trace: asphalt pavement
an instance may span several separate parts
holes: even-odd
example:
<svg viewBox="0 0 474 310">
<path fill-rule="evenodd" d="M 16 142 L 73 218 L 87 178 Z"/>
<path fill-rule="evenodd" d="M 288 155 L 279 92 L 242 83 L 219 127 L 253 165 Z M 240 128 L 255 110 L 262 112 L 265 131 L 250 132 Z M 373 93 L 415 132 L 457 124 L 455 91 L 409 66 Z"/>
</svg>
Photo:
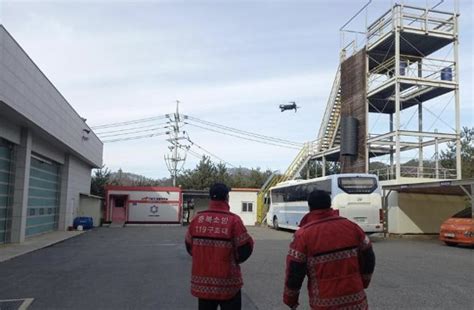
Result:
<svg viewBox="0 0 474 310">
<path fill-rule="evenodd" d="M 197 300 L 189 293 L 189 284 L 191 261 L 183 245 L 185 227 L 150 227 L 100 228 L 52 246 L 0 263 L 0 299 L 35 298 L 28 309 L 139 309 L 188 310 L 197 309 Z M 376 271 L 371 286 L 367 291 L 371 309 L 474 309 L 474 250 L 469 248 L 455 248 L 446 246 L 436 240 L 396 239 L 386 240 L 378 239 L 373 241 L 377 259 Z M 293 233 L 263 228 L 250 227 L 249 231 L 257 242 L 252 256 L 242 267 L 244 276 L 243 309 L 253 309 L 269 310 L 288 309 L 282 303 L 285 256 Z M 309 309 L 305 285 L 301 295 L 300 309 Z"/>
</svg>

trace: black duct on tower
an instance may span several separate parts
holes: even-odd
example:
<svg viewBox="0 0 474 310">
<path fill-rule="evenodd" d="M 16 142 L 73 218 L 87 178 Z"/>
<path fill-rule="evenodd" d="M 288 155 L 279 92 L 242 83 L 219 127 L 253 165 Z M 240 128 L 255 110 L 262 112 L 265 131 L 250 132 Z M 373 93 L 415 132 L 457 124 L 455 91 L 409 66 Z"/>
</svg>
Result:
<svg viewBox="0 0 474 310">
<path fill-rule="evenodd" d="M 358 140 L 358 120 L 351 116 L 343 116 L 341 119 L 341 156 L 357 156 Z"/>
</svg>

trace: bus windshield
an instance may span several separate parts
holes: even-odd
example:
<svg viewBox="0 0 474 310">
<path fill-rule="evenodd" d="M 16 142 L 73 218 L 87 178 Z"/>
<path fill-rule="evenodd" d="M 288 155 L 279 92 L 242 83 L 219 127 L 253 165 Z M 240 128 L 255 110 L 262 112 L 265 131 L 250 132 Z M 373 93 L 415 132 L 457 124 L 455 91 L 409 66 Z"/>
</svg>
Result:
<svg viewBox="0 0 474 310">
<path fill-rule="evenodd" d="M 339 177 L 338 180 L 338 187 L 345 192 L 349 194 L 367 194 L 371 193 L 375 191 L 377 187 L 377 179 L 370 177 Z"/>
</svg>

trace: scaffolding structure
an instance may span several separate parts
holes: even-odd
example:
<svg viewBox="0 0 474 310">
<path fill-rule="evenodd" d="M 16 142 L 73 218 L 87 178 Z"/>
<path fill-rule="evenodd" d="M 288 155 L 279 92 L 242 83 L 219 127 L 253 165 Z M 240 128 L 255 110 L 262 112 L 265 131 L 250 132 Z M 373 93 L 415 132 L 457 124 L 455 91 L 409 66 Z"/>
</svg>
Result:
<svg viewBox="0 0 474 310">
<path fill-rule="evenodd" d="M 460 123 L 458 42 L 458 14 L 403 5 L 396 5 L 367 28 L 367 77 L 368 83 L 367 96 L 370 113 L 388 113 L 390 117 L 388 132 L 377 135 L 368 133 L 367 152 L 378 154 L 390 154 L 390 162 L 389 179 L 399 179 L 405 175 L 401 165 L 401 152 L 412 149 L 418 150 L 418 167 L 408 175 L 423 178 L 461 178 Z M 450 92 L 454 92 L 455 132 L 444 132 L 428 131 L 423 121 L 424 103 Z M 456 170 L 445 169 L 439 166 L 439 158 L 438 145 L 450 142 L 456 144 Z M 413 106 L 418 106 L 418 131 L 401 130 L 401 110 L 409 108 Z M 423 166 L 423 149 L 431 145 L 435 146 L 435 168 L 428 171 Z M 451 44 L 454 52 L 452 59 L 431 58 L 429 55 Z M 410 137 L 415 137 L 418 141 L 414 142 Z"/>
<path fill-rule="evenodd" d="M 397 180 L 404 178 L 461 179 L 460 106 L 459 94 L 458 27 L 459 13 L 440 11 L 429 7 L 424 8 L 400 4 L 396 4 L 365 28 L 365 46 L 358 51 L 355 39 L 341 49 L 341 64 L 353 57 L 359 52 L 364 53 L 366 58 L 365 82 L 366 88 L 364 96 L 366 101 L 365 128 L 365 139 L 358 149 L 365 148 L 363 171 L 369 173 L 374 173 L 384 180 Z M 339 65 L 319 132 L 315 155 L 311 159 L 321 162 L 321 175 L 326 175 L 326 161 L 341 161 L 341 108 L 344 104 L 341 99 L 341 80 L 344 76 Z M 448 105 L 454 106 L 455 119 L 452 131 L 440 132 L 424 123 L 424 112 L 429 112 L 443 123 L 442 114 Z M 448 143 L 455 145 L 456 153 L 456 169 L 449 169 L 441 166 L 439 159 L 439 147 Z M 371 132 L 370 116 L 376 114 L 388 115 L 389 119 L 385 131 L 381 133 Z M 402 111 L 417 106 L 417 130 L 407 130 L 402 127 L 408 120 L 402 118 Z M 434 111 L 425 107 L 430 101 L 452 92 L 454 100 L 447 101 L 442 110 Z M 415 150 L 418 154 L 416 159 L 417 167 L 403 165 L 401 153 Z M 387 155 L 390 159 L 386 167 L 373 169 L 370 160 Z M 453 52 L 451 59 L 430 57 L 441 49 L 450 47 Z M 424 167 L 426 161 L 424 151 L 427 147 L 434 147 L 430 154 L 435 166 Z M 348 170 L 341 166 L 342 172 Z"/>
<path fill-rule="evenodd" d="M 317 137 L 314 141 L 306 143 L 283 175 L 273 175 L 261 190 L 258 197 L 258 222 L 264 221 L 268 203 L 269 188 L 280 182 L 306 176 L 301 176 L 301 171 L 312 164 L 316 167 L 316 173 L 310 177 L 318 177 L 333 173 L 357 172 L 378 174 L 380 180 L 386 180 L 398 183 L 407 178 L 412 178 L 411 183 L 424 182 L 428 180 L 461 179 L 461 142 L 458 47 L 459 43 L 457 2 L 453 0 L 455 4 L 453 13 L 436 9 L 443 1 L 432 7 L 418 7 L 396 3 L 372 23 L 367 25 L 367 12 L 364 31 L 344 30 L 348 24 L 372 3 L 370 1 L 341 28 L 341 42 L 340 61 L 331 89 Z M 447 124 L 452 130 L 440 131 L 426 124 L 425 111 L 435 116 L 436 120 L 444 123 L 442 114 L 450 105 L 454 112 L 454 126 Z M 440 162 L 440 148 L 448 143 L 455 146 L 455 169 L 443 167 Z M 454 100 L 446 100 L 442 109 L 427 108 L 431 100 L 445 100 L 442 96 L 452 93 Z M 350 137 L 351 131 L 343 129 L 344 117 L 355 119 L 357 135 Z M 403 162 L 401 155 L 406 152 L 416 152 L 415 166 L 407 165 L 407 161 Z M 389 119 L 382 126 L 382 132 L 374 132 L 375 124 L 382 116 Z M 433 56 L 447 48 L 452 50 L 451 59 Z M 410 122 L 417 115 L 416 130 L 410 130 L 401 125 Z M 382 167 L 373 167 L 372 163 L 387 157 L 389 162 Z M 346 153 L 348 141 L 355 144 L 356 153 Z M 348 32 L 360 37 L 346 43 L 344 36 Z M 415 112 L 407 121 L 402 112 L 410 109 Z M 333 163 L 333 169 L 328 170 L 328 163 Z"/>
</svg>

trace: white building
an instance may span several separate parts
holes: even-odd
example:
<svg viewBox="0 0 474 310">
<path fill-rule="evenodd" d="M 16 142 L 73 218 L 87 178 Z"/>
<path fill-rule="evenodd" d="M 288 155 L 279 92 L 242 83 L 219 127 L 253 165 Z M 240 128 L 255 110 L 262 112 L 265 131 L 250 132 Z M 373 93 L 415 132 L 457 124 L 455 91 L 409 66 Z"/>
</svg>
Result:
<svg viewBox="0 0 474 310">
<path fill-rule="evenodd" d="M 29 57 L 2 25 L 0 25 L 0 243 L 24 241 L 28 237 L 55 230 L 65 230 L 71 225 L 77 213 L 81 193 L 90 193 L 91 169 L 102 165 L 102 157 L 103 145 L 86 123 Z"/>
<path fill-rule="evenodd" d="M 229 194 L 229 199 L 230 211 L 240 216 L 244 224 L 248 226 L 255 225 L 257 218 L 257 195 L 260 189 L 250 188 L 232 188 Z"/>
</svg>

